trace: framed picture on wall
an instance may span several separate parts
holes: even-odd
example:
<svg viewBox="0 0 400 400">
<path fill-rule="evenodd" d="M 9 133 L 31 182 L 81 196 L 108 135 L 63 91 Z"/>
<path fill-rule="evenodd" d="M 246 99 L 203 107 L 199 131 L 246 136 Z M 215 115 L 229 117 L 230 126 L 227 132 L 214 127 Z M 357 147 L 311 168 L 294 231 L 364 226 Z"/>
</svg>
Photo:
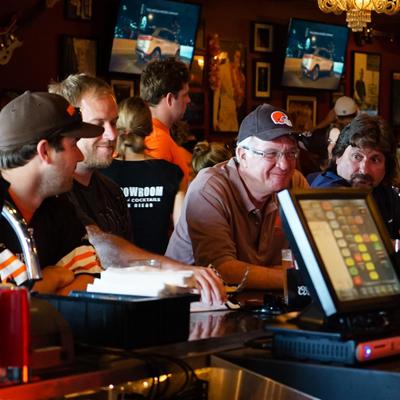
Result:
<svg viewBox="0 0 400 400">
<path fill-rule="evenodd" d="M 68 36 L 64 36 L 62 46 L 62 69 L 61 73 L 63 78 L 70 74 L 79 73 L 84 73 L 95 76 L 97 71 L 97 41 L 93 39 L 83 38 Z"/>
<path fill-rule="evenodd" d="M 294 129 L 302 132 L 311 130 L 316 124 L 317 114 L 317 97 L 313 96 L 308 96 L 288 95 L 286 101 L 286 110 L 289 115 L 294 126 Z"/>
<path fill-rule="evenodd" d="M 245 103 L 246 87 L 246 78 L 245 73 L 246 69 L 245 62 L 245 49 L 241 43 L 221 40 L 220 43 L 220 51 L 218 55 L 218 60 L 217 79 L 220 83 L 213 92 L 212 111 L 212 125 L 214 131 L 227 132 L 237 132 L 241 121 L 246 113 Z"/>
<path fill-rule="evenodd" d="M 273 52 L 273 26 L 269 24 L 261 22 L 252 22 L 253 36 L 253 52 Z"/>
<path fill-rule="evenodd" d="M 130 97 L 134 96 L 134 83 L 133 81 L 125 80 L 111 80 L 111 85 L 118 103 L 123 100 Z"/>
<path fill-rule="evenodd" d="M 65 0 L 65 15 L 67 19 L 80 20 L 86 20 L 88 21 L 92 19 L 92 15 L 93 9 L 92 4 L 92 0 Z"/>
<path fill-rule="evenodd" d="M 271 77 L 271 64 L 266 62 L 260 61 L 254 61 L 254 98 L 269 98 L 271 95 L 270 87 Z"/>
<path fill-rule="evenodd" d="M 392 90 L 391 95 L 391 121 L 393 126 L 400 126 L 400 71 L 393 71 L 392 73 L 391 82 L 391 86 Z"/>
<path fill-rule="evenodd" d="M 353 97 L 357 103 L 361 111 L 366 112 L 371 115 L 377 115 L 379 108 L 379 95 L 380 73 L 381 56 L 375 53 L 353 52 L 352 67 L 353 65 L 353 83 L 352 85 Z"/>
</svg>

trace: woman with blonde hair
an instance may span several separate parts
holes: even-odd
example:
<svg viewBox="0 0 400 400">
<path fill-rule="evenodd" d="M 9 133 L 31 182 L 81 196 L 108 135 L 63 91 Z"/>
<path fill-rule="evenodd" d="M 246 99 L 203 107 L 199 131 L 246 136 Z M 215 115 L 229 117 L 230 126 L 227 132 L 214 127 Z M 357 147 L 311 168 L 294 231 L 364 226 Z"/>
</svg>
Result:
<svg viewBox="0 0 400 400">
<path fill-rule="evenodd" d="M 232 153 L 229 149 L 225 144 L 219 142 L 215 142 L 201 141 L 196 144 L 193 151 L 192 162 L 192 167 L 195 174 L 197 174 L 201 169 L 212 166 L 220 162 L 227 160 L 232 157 Z"/>
<path fill-rule="evenodd" d="M 164 255 L 169 239 L 169 234 L 173 228 L 172 219 L 177 223 L 184 194 L 180 189 L 183 174 L 178 166 L 164 160 L 152 158 L 144 153 L 145 147 L 144 138 L 152 132 L 152 120 L 149 108 L 145 101 L 139 97 L 132 97 L 121 101 L 117 127 L 120 133 L 117 146 L 117 155 L 110 166 L 102 172 L 119 184 L 125 196 L 132 221 L 133 233 L 135 244 L 149 251 Z"/>
</svg>

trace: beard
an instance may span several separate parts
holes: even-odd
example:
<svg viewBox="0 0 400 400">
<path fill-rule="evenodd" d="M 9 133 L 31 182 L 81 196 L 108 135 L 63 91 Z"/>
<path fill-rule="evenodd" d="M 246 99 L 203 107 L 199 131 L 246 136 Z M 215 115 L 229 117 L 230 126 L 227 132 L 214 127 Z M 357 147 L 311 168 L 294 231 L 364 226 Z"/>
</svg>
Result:
<svg viewBox="0 0 400 400">
<path fill-rule="evenodd" d="M 351 176 L 350 182 L 352 187 L 367 188 L 373 188 L 374 184 L 373 179 L 371 175 L 359 173 L 356 173 Z"/>
<path fill-rule="evenodd" d="M 94 169 L 99 169 L 108 167 L 111 163 L 113 159 L 113 154 L 115 147 L 115 141 L 108 141 L 108 144 L 103 143 L 103 145 L 99 145 L 89 146 L 83 149 L 81 149 L 84 155 L 84 159 L 83 163 L 89 168 Z M 103 146 L 109 146 L 108 150 Z"/>
</svg>

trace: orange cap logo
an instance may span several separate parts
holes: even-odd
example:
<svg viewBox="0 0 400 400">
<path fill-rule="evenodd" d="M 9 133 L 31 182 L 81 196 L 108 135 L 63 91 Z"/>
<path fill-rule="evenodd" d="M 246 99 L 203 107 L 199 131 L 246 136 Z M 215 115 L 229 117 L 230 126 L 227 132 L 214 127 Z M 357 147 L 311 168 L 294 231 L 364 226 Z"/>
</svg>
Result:
<svg viewBox="0 0 400 400">
<path fill-rule="evenodd" d="M 70 103 L 66 110 L 67 112 L 71 117 L 75 115 L 76 114 L 76 110 Z"/>
<path fill-rule="evenodd" d="M 271 118 L 274 123 L 274 124 L 285 125 L 292 127 L 292 124 L 290 120 L 286 114 L 280 111 L 275 111 L 271 114 Z"/>
</svg>

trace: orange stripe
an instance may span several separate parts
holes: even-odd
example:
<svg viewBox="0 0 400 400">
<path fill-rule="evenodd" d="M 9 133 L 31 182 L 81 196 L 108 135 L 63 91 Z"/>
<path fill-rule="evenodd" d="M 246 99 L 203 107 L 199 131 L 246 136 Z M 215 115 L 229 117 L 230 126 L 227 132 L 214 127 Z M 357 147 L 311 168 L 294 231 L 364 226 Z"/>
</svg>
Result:
<svg viewBox="0 0 400 400">
<path fill-rule="evenodd" d="M 19 275 L 25 272 L 26 272 L 26 267 L 24 264 L 17 269 L 18 270 L 13 271 L 11 275 L 15 278 Z"/>
<path fill-rule="evenodd" d="M 11 264 L 11 263 L 17 259 L 18 258 L 14 255 L 11 256 L 11 257 L 6 260 L 2 263 L 0 265 L 0 270 L 4 269 L 6 267 Z"/>
<path fill-rule="evenodd" d="M 93 266 L 97 266 L 101 267 L 100 266 L 97 261 L 95 261 L 90 263 L 89 263 L 85 265 L 79 267 L 78 269 L 83 269 L 87 270 L 93 267 Z"/>
<path fill-rule="evenodd" d="M 66 268 L 71 268 L 76 262 L 92 256 L 96 253 L 92 251 L 87 251 L 87 252 L 75 256 L 71 259 L 72 260 L 63 266 Z"/>
</svg>

